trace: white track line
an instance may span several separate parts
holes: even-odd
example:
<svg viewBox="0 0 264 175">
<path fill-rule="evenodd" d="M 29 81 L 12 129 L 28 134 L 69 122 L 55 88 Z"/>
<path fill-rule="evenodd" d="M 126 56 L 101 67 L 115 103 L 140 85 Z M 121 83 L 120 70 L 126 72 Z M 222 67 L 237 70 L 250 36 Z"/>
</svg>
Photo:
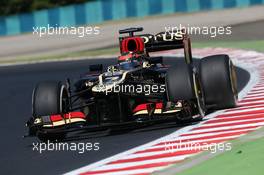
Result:
<svg viewBox="0 0 264 175">
<path fill-rule="evenodd" d="M 252 114 L 244 114 L 232 116 L 224 116 L 226 115 L 221 116 L 221 115 L 214 118 L 210 120 L 207 121 L 210 121 L 218 120 L 229 119 L 235 119 L 244 117 L 261 118 L 260 116 L 263 115 L 264 118 L 264 112 L 260 113 Z"/>
<path fill-rule="evenodd" d="M 257 129 L 257 126 L 253 126 L 249 127 L 237 128 L 225 130 L 208 131 L 200 132 L 192 132 L 192 131 L 188 133 L 181 135 L 182 136 L 197 135 L 199 135 L 209 133 L 213 133 L 228 132 L 233 132 L 238 131 L 236 132 L 247 131 L 252 131 Z"/>
<path fill-rule="evenodd" d="M 255 94 L 251 95 L 247 95 L 244 99 L 248 99 L 253 98 L 263 97 L 264 99 L 264 93 L 262 94 L 255 95 L 257 94 L 253 95 Z"/>
<path fill-rule="evenodd" d="M 244 109 L 240 110 L 232 109 L 234 110 L 225 112 L 225 115 L 233 114 L 240 113 L 244 113 L 258 111 L 264 111 L 264 107 L 260 107 L 258 108 Z"/>
<path fill-rule="evenodd" d="M 204 133 L 202 133 L 198 135 L 199 134 L 195 135 L 191 135 L 193 136 L 197 136 L 195 137 L 193 137 L 189 136 L 189 138 L 186 136 L 181 136 L 179 137 L 183 140 L 184 139 L 190 139 L 199 137 L 212 136 L 220 134 L 230 134 L 240 132 L 247 132 L 255 130 L 255 128 L 249 129 L 245 129 L 241 128 L 240 130 L 236 130 L 224 131 L 217 132 L 207 133 L 202 134 Z"/>
<path fill-rule="evenodd" d="M 135 170 L 119 171 L 108 173 L 103 173 L 103 175 L 132 175 L 137 174 L 152 173 L 152 172 L 160 170 L 165 168 L 169 166 L 161 166 L 163 167 L 148 168 L 144 168 Z M 100 173 L 99 175 L 101 175 Z"/>
<path fill-rule="evenodd" d="M 243 106 L 252 104 L 253 103 L 263 103 L 264 105 L 264 100 L 257 100 L 255 101 L 251 102 L 253 101 L 249 102 L 238 102 L 239 105 L 243 105 Z"/>
<path fill-rule="evenodd" d="M 171 149 L 168 147 L 167 146 L 167 150 L 165 146 L 164 149 L 159 151 L 154 151 L 143 153 L 136 153 L 129 155 L 128 156 L 123 158 L 124 159 L 119 159 L 122 160 L 131 159 L 145 157 L 151 156 L 160 155 L 168 153 L 175 153 L 183 151 L 188 151 L 184 154 L 182 155 L 186 155 L 195 154 L 191 152 L 187 152 L 191 150 L 187 148 L 183 148 Z M 181 155 L 177 155 L 173 156 L 173 157 L 177 158 L 179 156 L 183 156 Z M 152 158 L 154 159 L 150 159 L 153 160 L 158 158 Z M 237 137 L 239 137 L 238 135 Z M 150 148 L 152 148 L 151 146 Z"/>
<path fill-rule="evenodd" d="M 223 122 L 219 122 L 213 123 L 203 124 L 204 127 L 211 126 L 209 127 L 214 126 L 218 127 L 217 126 L 228 124 L 227 125 L 231 124 L 236 125 L 237 123 L 246 122 L 257 121 L 253 123 L 257 123 L 264 122 L 264 118 L 262 117 L 263 118 L 258 118 L 246 119 L 231 121 L 224 122 L 223 120 Z"/>
<path fill-rule="evenodd" d="M 193 134 L 193 131 L 200 131 L 198 132 L 206 131 L 206 132 L 210 131 L 214 131 L 226 129 L 231 129 L 240 128 L 254 126 L 264 126 L 264 122 L 257 122 L 259 123 L 247 124 L 238 125 L 226 126 L 214 128 L 198 128 L 192 131 Z"/>
<path fill-rule="evenodd" d="M 143 165 L 155 163 L 171 162 L 180 161 L 186 159 L 186 158 L 194 155 L 195 154 L 190 154 L 188 155 L 184 155 L 172 157 L 162 158 L 149 160 L 136 162 L 128 163 L 122 163 L 112 164 L 108 164 L 104 166 L 100 167 L 94 169 L 93 171 L 100 170 L 107 170 L 117 168 L 123 168 L 127 167 Z"/>
<path fill-rule="evenodd" d="M 257 96 L 259 97 L 252 97 L 248 96 L 245 98 L 243 99 L 246 100 L 263 100 L 264 99 L 264 95 L 259 96 L 261 95 Z"/>
<path fill-rule="evenodd" d="M 226 112 L 239 110 L 242 109 L 240 110 L 245 109 L 255 109 L 261 107 L 262 108 L 263 107 L 264 109 L 264 104 L 256 104 L 258 105 L 246 106 L 240 106 L 232 109 L 228 109 L 225 111 L 228 111 Z"/>
<path fill-rule="evenodd" d="M 173 140 L 167 142 L 163 142 L 165 143 L 160 145 L 155 145 L 150 148 L 164 148 L 165 146 L 168 147 L 172 147 L 184 145 L 189 145 L 202 142 L 217 142 L 223 140 L 229 140 L 239 137 L 239 135 L 231 135 L 233 136 L 217 137 L 218 138 L 202 139 L 197 140 L 182 142 L 176 142 L 175 144 L 175 141 L 179 141 L 181 140 L 177 140 L 173 141 Z"/>
</svg>

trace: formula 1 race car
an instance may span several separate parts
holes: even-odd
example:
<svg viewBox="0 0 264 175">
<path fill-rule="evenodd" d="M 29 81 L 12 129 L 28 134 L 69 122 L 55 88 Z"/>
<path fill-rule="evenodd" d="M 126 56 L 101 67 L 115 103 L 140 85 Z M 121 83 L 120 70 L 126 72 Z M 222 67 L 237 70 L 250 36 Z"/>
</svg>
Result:
<svg viewBox="0 0 264 175">
<path fill-rule="evenodd" d="M 120 34 L 127 34 L 119 36 L 120 50 L 121 55 L 118 58 L 117 64 L 108 66 L 106 71 L 103 71 L 103 65 L 91 65 L 89 73 L 81 77 L 77 82 L 73 83 L 68 79 L 65 83 L 51 81 L 39 83 L 34 89 L 32 97 L 32 117 L 28 120 L 27 125 L 29 129 L 29 136 L 36 136 L 42 140 L 55 140 L 65 138 L 67 133 L 77 131 L 88 132 L 113 129 L 129 128 L 167 122 L 177 122 L 181 123 L 200 120 L 205 116 L 208 109 L 216 109 L 231 108 L 236 106 L 237 96 L 237 86 L 236 73 L 233 64 L 228 55 L 215 55 L 206 57 L 199 60 L 199 64 L 195 65 L 192 58 L 190 38 L 184 31 L 178 31 L 162 32 L 155 35 L 147 34 L 135 35 L 135 32 L 143 31 L 143 28 L 129 28 L 119 31 Z M 176 64 L 172 66 L 167 66 L 163 64 L 163 57 L 150 57 L 148 53 L 152 52 L 184 48 L 184 64 Z"/>
</svg>

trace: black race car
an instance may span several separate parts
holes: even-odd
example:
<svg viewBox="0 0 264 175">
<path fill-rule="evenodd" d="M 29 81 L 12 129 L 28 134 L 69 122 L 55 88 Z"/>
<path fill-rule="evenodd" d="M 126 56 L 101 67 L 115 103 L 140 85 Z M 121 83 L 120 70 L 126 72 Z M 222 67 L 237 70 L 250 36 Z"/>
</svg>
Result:
<svg viewBox="0 0 264 175">
<path fill-rule="evenodd" d="M 32 117 L 26 122 L 29 129 L 29 136 L 36 136 L 42 140 L 51 140 L 64 139 L 67 133 L 78 131 L 90 132 L 111 129 L 120 129 L 138 127 L 165 122 L 187 122 L 200 120 L 205 116 L 207 109 L 219 109 L 235 107 L 237 99 L 237 90 L 236 73 L 233 65 L 228 55 L 216 55 L 205 57 L 200 60 L 198 65 L 194 65 L 192 58 L 190 38 L 184 31 L 180 31 L 162 32 L 155 35 L 147 34 L 135 35 L 135 32 L 140 32 L 144 28 L 130 28 L 118 31 L 121 34 L 128 34 L 119 38 L 121 55 L 119 57 L 116 65 L 108 66 L 107 70 L 103 72 L 103 65 L 91 65 L 89 73 L 81 77 L 78 81 L 73 84 L 68 80 L 64 83 L 51 81 L 39 83 L 34 89 L 32 97 Z M 184 48 L 185 64 L 170 66 L 163 65 L 163 57 L 149 57 L 150 52 L 160 51 Z"/>
</svg>

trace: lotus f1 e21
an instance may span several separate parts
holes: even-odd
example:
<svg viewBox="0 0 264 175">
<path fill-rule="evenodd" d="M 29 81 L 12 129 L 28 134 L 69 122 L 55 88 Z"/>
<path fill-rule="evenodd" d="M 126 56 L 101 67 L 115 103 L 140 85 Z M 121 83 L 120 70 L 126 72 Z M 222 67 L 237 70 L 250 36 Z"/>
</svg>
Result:
<svg viewBox="0 0 264 175">
<path fill-rule="evenodd" d="M 64 139 L 69 132 L 78 131 L 85 131 L 90 132 L 108 129 L 121 129 L 170 122 L 182 123 L 200 120 L 205 116 L 208 109 L 216 109 L 231 108 L 236 106 L 237 96 L 237 87 L 236 74 L 234 66 L 228 55 L 215 55 L 206 57 L 199 60 L 199 64 L 193 64 L 190 39 L 188 35 L 183 32 L 179 35 L 174 35 L 174 32 L 162 32 L 155 35 L 149 34 L 143 34 L 135 35 L 135 32 L 141 32 L 144 28 L 129 28 L 119 31 L 120 35 L 119 39 L 121 56 L 119 56 L 115 65 L 108 66 L 107 70 L 103 71 L 103 65 L 91 65 L 89 73 L 84 75 L 77 81 L 73 84 L 68 78 L 66 83 L 50 81 L 40 83 L 35 87 L 32 97 L 32 115 L 27 122 L 29 130 L 29 136 L 36 136 L 42 140 L 51 140 Z M 163 56 L 151 57 L 148 53 L 159 51 L 171 50 L 172 49 L 184 49 L 184 64 L 176 64 L 172 66 L 163 64 Z M 118 91 L 115 89 L 118 85 Z"/>
</svg>

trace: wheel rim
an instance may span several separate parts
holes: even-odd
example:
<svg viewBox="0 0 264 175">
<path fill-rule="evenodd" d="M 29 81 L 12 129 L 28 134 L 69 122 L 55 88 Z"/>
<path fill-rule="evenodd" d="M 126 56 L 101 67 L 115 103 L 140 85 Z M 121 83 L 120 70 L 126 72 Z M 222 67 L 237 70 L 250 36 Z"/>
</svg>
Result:
<svg viewBox="0 0 264 175">
<path fill-rule="evenodd" d="M 204 117 L 205 115 L 205 105 L 204 94 L 202 90 L 201 83 L 195 74 L 196 73 L 193 73 L 193 77 L 194 85 L 195 95 L 197 100 L 198 110 L 201 117 Z"/>
<path fill-rule="evenodd" d="M 34 87 L 32 94 L 32 98 L 31 96 L 32 100 L 32 116 L 35 118 L 36 117 L 34 107 L 34 103 L 35 93 L 35 89 Z"/>
<path fill-rule="evenodd" d="M 231 60 L 229 60 L 229 67 L 230 77 L 231 87 L 233 94 L 235 102 L 237 102 L 238 97 L 237 93 L 238 95 L 237 90 L 237 85 L 236 81 L 237 83 L 237 78 L 234 66 Z"/>
<path fill-rule="evenodd" d="M 69 104 L 68 93 L 65 86 L 63 85 L 62 84 L 60 91 L 60 109 L 59 109 L 61 113 L 63 113 L 67 112 L 67 109 Z"/>
</svg>

